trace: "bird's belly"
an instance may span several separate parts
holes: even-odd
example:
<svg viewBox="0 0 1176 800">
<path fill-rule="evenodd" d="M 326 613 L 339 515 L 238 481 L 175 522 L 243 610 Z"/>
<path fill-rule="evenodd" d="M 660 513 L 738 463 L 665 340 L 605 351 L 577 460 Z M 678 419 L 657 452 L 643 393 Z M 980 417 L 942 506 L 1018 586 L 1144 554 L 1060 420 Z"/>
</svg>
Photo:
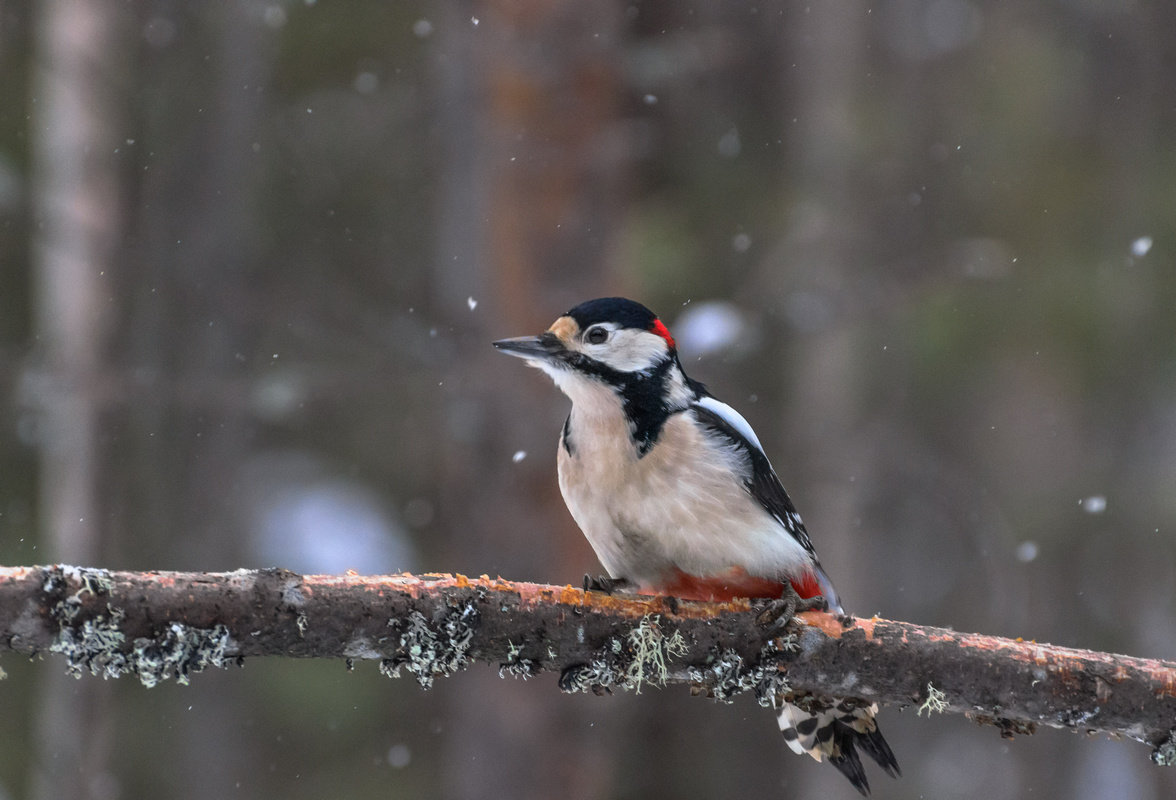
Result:
<svg viewBox="0 0 1176 800">
<path fill-rule="evenodd" d="M 736 568 L 751 576 L 781 579 L 800 572 L 807 566 L 808 558 L 802 547 L 738 485 L 728 487 L 700 485 L 682 487 L 675 499 L 664 499 L 645 495 L 614 509 L 614 521 L 636 560 L 653 568 L 637 572 L 657 584 L 669 580 L 667 573 L 684 573 L 697 577 L 718 576 Z"/>
<path fill-rule="evenodd" d="M 800 544 L 751 497 L 721 453 L 710 459 L 696 459 L 687 465 L 671 461 L 656 448 L 644 458 L 603 457 L 578 447 L 574 457 L 560 452 L 560 486 L 569 510 L 609 574 L 649 587 L 667 586 L 680 574 L 704 578 L 723 575 L 734 569 L 756 578 L 779 579 L 805 572 L 809 557 Z"/>
</svg>

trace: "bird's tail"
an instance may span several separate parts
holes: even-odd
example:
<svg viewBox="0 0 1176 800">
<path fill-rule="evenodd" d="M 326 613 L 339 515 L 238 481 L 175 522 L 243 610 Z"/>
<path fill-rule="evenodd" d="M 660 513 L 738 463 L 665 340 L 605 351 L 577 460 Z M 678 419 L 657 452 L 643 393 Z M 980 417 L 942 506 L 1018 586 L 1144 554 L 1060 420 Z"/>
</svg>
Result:
<svg viewBox="0 0 1176 800">
<path fill-rule="evenodd" d="M 790 749 L 799 754 L 808 754 L 818 761 L 827 759 L 865 796 L 869 796 L 869 785 L 858 753 L 859 749 L 868 755 L 891 777 L 898 777 L 900 772 L 896 759 L 878 728 L 875 718 L 878 708 L 877 704 L 868 704 L 860 700 L 846 699 L 821 702 L 817 698 L 809 697 L 804 699 L 805 708 L 786 702 L 781 707 L 778 718 L 779 726 Z"/>
</svg>

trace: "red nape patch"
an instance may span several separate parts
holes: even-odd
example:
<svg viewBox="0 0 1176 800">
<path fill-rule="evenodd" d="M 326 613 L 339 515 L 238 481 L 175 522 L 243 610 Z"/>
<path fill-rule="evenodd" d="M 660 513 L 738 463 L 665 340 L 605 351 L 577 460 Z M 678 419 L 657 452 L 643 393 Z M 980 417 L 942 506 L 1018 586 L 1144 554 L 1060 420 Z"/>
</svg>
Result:
<svg viewBox="0 0 1176 800">
<path fill-rule="evenodd" d="M 735 598 L 780 598 L 784 585 L 777 580 L 749 575 L 739 567 L 716 576 L 700 577 L 676 570 L 668 580 L 653 586 L 642 587 L 643 591 L 675 597 L 681 599 L 708 601 L 729 601 Z"/>
<path fill-rule="evenodd" d="M 668 343 L 671 348 L 676 348 L 676 343 L 668 330 L 660 319 L 655 319 L 649 330 L 662 338 Z"/>
</svg>

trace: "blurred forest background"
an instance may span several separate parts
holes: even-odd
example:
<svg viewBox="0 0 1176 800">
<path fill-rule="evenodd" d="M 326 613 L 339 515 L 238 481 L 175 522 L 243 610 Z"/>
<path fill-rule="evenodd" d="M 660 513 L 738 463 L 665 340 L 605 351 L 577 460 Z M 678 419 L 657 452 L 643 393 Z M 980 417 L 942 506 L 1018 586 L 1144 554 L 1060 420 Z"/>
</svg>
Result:
<svg viewBox="0 0 1176 800">
<path fill-rule="evenodd" d="M 0 563 L 195 570 L 279 566 L 307 572 L 432 570 L 575 584 L 598 565 L 558 497 L 553 453 L 567 404 L 543 376 L 492 351 L 491 339 L 537 332 L 581 299 L 626 294 L 656 309 L 678 337 L 686 369 L 750 418 L 799 508 L 850 611 L 1169 660 L 1176 655 L 1176 5 L 1164 2 L 901 0 L 875 7 L 852 3 L 491 0 L 201 3 L 2 0 L 0 33 Z M 65 678 L 61 661 L 3 658 L 0 798 L 382 797 L 665 798 L 857 796 L 834 770 L 788 754 L 771 717 L 745 697 L 731 707 L 689 697 L 683 688 L 604 698 L 560 695 L 553 676 L 518 682 L 479 665 L 422 693 L 411 680 L 386 681 L 372 665 L 258 659 L 179 687 Z M 877 798 L 1167 798 L 1176 795 L 1176 772 L 1152 766 L 1145 747 L 1049 730 L 1010 742 L 955 715 L 924 719 L 890 708 L 880 718 L 905 777 L 871 774 Z"/>
</svg>

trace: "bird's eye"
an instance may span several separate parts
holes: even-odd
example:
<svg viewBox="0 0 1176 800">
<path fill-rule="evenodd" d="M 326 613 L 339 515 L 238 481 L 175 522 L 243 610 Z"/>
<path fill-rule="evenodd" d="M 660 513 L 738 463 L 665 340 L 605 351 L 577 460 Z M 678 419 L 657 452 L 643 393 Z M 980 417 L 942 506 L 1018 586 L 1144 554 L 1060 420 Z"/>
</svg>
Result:
<svg viewBox="0 0 1176 800">
<path fill-rule="evenodd" d="M 586 339 L 589 343 L 598 345 L 604 343 L 608 338 L 609 333 L 607 329 L 603 327 L 598 326 L 589 329 L 586 334 Z"/>
</svg>

